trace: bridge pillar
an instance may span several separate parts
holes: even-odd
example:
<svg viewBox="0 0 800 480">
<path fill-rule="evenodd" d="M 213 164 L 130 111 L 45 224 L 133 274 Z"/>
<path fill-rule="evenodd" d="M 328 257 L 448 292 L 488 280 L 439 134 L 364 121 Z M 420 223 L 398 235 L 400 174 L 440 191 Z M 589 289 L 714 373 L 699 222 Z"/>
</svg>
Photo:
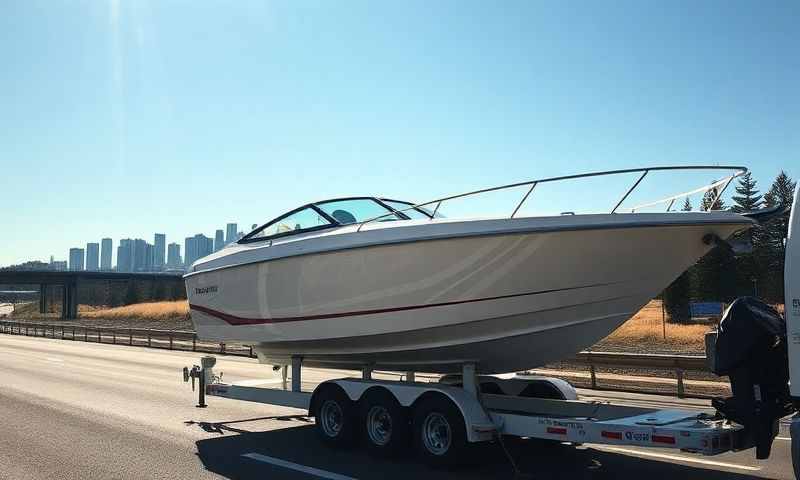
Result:
<svg viewBox="0 0 800 480">
<path fill-rule="evenodd" d="M 68 287 L 68 302 L 69 306 L 67 319 L 74 319 L 78 317 L 78 312 L 77 283 L 70 283 Z"/>
<path fill-rule="evenodd" d="M 69 311 L 68 298 L 68 287 L 66 283 L 62 285 L 62 302 L 61 315 L 61 319 L 67 319 Z"/>
<path fill-rule="evenodd" d="M 39 308 L 39 312 L 44 315 L 47 311 L 47 290 L 48 284 L 40 284 L 40 291 Z"/>
</svg>

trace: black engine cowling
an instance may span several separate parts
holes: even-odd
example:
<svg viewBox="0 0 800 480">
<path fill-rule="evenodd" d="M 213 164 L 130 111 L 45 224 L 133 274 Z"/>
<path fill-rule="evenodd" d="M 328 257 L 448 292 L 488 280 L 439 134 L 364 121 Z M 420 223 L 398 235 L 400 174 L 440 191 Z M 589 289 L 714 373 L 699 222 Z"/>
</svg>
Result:
<svg viewBox="0 0 800 480">
<path fill-rule="evenodd" d="M 760 459 L 768 458 L 773 440 L 777 434 L 779 419 L 793 411 L 788 384 L 789 378 L 785 320 L 775 309 L 755 297 L 740 297 L 733 302 L 723 316 L 714 346 L 712 371 L 718 375 L 728 375 L 733 396 L 726 398 L 716 398 L 711 402 L 721 415 L 743 426 L 748 443 L 756 446 L 756 456 Z"/>
</svg>

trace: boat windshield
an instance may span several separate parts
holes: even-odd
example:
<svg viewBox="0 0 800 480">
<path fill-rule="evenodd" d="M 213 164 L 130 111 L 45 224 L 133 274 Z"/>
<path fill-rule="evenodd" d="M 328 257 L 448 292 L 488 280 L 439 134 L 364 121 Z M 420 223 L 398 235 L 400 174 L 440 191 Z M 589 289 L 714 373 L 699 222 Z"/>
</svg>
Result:
<svg viewBox="0 0 800 480">
<path fill-rule="evenodd" d="M 323 228 L 334 224 L 328 220 L 319 212 L 311 207 L 306 207 L 282 216 L 274 220 L 247 236 L 246 240 L 253 240 L 285 235 L 295 233 Z"/>
<path fill-rule="evenodd" d="M 348 199 L 334 200 L 317 203 L 314 205 L 342 225 L 348 224 L 359 223 L 373 218 L 392 213 L 392 210 L 380 202 L 372 198 L 357 198 L 353 199 Z M 380 221 L 392 221 L 406 219 L 395 213 L 380 219 Z"/>
<path fill-rule="evenodd" d="M 359 197 L 330 200 L 304 206 L 283 215 L 258 228 L 239 241 L 245 243 L 252 241 L 259 241 L 338 226 L 358 223 L 379 217 L 381 222 L 414 219 L 428 219 L 432 218 L 431 212 L 421 208 L 413 209 L 402 212 L 395 211 L 410 208 L 413 204 L 403 201 L 378 199 L 370 197 Z"/>
</svg>

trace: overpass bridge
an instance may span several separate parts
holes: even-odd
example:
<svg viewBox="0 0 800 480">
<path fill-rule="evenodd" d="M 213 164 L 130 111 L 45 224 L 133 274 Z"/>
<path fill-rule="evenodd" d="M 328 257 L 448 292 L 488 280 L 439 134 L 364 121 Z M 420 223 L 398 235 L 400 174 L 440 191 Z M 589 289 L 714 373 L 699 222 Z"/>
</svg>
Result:
<svg viewBox="0 0 800 480">
<path fill-rule="evenodd" d="M 44 314 L 47 310 L 47 293 L 50 288 L 60 286 L 62 287 L 62 298 L 61 319 L 72 319 L 77 318 L 78 308 L 78 287 L 80 283 L 90 281 L 105 281 L 130 282 L 141 280 L 170 283 L 179 281 L 182 287 L 183 280 L 181 275 L 161 273 L 131 273 L 92 271 L 0 271 L 0 284 L 11 285 L 39 285 L 39 311 Z"/>
</svg>

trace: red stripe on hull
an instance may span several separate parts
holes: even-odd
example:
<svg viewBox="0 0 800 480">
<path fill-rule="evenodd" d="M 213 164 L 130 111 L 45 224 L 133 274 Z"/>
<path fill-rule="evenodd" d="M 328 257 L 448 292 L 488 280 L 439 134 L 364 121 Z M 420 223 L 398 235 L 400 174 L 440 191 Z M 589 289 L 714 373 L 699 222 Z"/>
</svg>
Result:
<svg viewBox="0 0 800 480">
<path fill-rule="evenodd" d="M 189 304 L 189 308 L 218 318 L 231 325 L 252 325 L 327 319 L 404 311 L 472 303 L 541 294 L 565 291 L 612 284 L 604 284 L 588 285 L 568 288 L 547 290 L 465 300 L 416 305 L 334 313 L 300 316 L 264 318 L 253 318 L 241 317 L 212 309 L 204 306 L 193 304 Z"/>
</svg>

